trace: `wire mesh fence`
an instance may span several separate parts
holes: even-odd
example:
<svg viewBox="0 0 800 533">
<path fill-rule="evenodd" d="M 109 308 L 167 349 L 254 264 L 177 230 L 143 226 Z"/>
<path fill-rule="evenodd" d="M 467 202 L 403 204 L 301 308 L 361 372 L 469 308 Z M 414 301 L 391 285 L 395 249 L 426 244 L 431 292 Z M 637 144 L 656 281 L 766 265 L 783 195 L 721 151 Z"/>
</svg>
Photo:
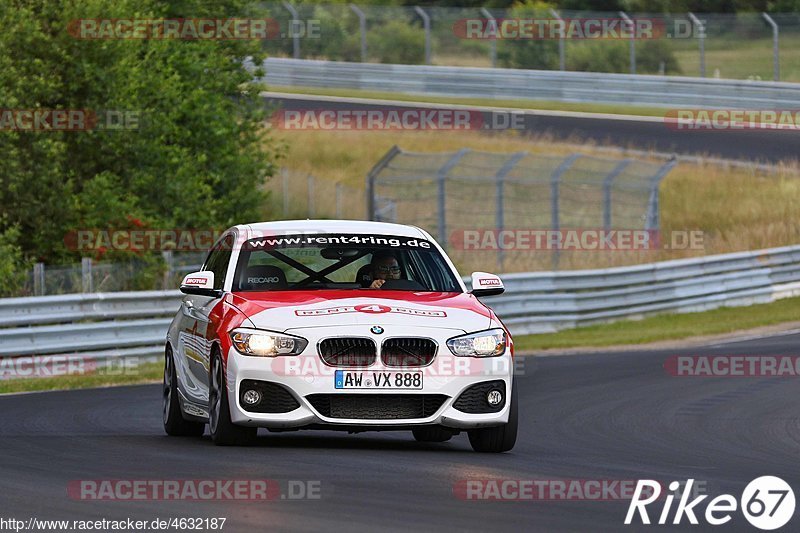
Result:
<svg viewBox="0 0 800 533">
<path fill-rule="evenodd" d="M 367 179 L 367 210 L 370 219 L 416 225 L 431 232 L 461 267 L 495 265 L 500 272 L 580 267 L 587 251 L 597 254 L 608 253 L 612 264 L 638 259 L 637 254 L 650 251 L 658 239 L 659 221 L 658 186 L 675 164 L 674 160 L 661 163 L 630 159 L 612 159 L 574 153 L 566 157 L 526 153 L 498 154 L 465 149 L 450 153 L 410 153 L 394 147 L 370 173 Z M 608 247 L 593 247 L 588 239 L 598 237 L 616 240 L 625 234 L 643 236 L 647 243 L 609 243 Z M 595 254 L 589 262 L 594 266 L 604 262 Z M 579 239 L 578 246 L 569 245 L 570 238 Z"/>
<path fill-rule="evenodd" d="M 158 257 L 150 257 L 124 262 L 97 261 L 85 256 L 79 264 L 50 266 L 40 262 L 33 265 L 24 284 L 15 296 L 36 296 L 77 293 L 108 292 L 140 290 L 161 290 L 176 289 L 185 275 L 200 269 L 205 258 L 205 252 L 176 252 L 165 251 Z"/>
<path fill-rule="evenodd" d="M 800 13 L 748 13 L 726 14 L 704 13 L 636 13 L 558 10 L 520 6 L 507 9 L 473 7 L 391 6 L 348 4 L 265 2 L 256 9 L 257 15 L 272 18 L 281 29 L 280 36 L 263 41 L 263 49 L 272 56 L 389 63 L 489 67 L 493 66 L 534 69 L 681 75 L 745 79 L 800 81 L 800 55 L 795 53 L 800 42 Z M 521 23 L 546 21 L 545 27 L 556 20 L 572 24 L 567 28 L 591 28 L 592 22 L 609 23 L 616 29 L 596 37 L 567 31 L 562 38 L 527 38 L 503 32 L 502 21 Z M 620 30 L 628 19 L 633 24 L 650 24 L 654 31 L 630 40 Z M 484 31 L 473 35 L 463 31 L 469 23 L 478 23 L 483 30 L 496 27 L 499 20 L 500 34 Z"/>
<path fill-rule="evenodd" d="M 347 219 L 362 220 L 366 218 L 366 208 L 364 190 L 290 169 L 284 167 L 279 174 L 268 181 L 265 187 L 269 192 L 268 219 L 314 218 L 331 219 Z"/>
</svg>

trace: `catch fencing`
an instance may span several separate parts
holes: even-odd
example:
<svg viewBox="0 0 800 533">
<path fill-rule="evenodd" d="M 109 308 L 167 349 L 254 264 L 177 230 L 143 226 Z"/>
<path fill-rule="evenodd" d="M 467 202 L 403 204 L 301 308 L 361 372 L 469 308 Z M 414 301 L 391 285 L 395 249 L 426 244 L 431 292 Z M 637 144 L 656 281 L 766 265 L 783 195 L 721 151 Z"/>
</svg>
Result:
<svg viewBox="0 0 800 533">
<path fill-rule="evenodd" d="M 557 230 L 575 228 L 642 230 L 656 232 L 659 228 L 659 184 L 675 165 L 675 160 L 658 163 L 632 159 L 612 159 L 574 153 L 564 156 L 520 152 L 509 154 L 484 152 L 464 149 L 451 153 L 415 153 L 404 151 L 394 146 L 368 174 L 366 181 L 368 218 L 372 220 L 416 225 L 432 231 L 458 264 L 474 253 L 464 242 L 468 232 L 499 232 L 529 228 L 540 230 Z M 506 271 L 506 256 L 529 256 L 530 250 L 507 251 L 497 249 L 494 263 L 499 271 Z M 552 254 L 552 269 L 558 269 L 560 253 L 555 249 Z M 492 260 L 482 253 L 481 261 Z"/>
<path fill-rule="evenodd" d="M 263 48 L 270 56 L 370 63 L 394 63 L 476 67 L 509 67 L 525 69 L 679 75 L 735 79 L 800 81 L 800 57 L 796 52 L 800 38 L 800 13 L 634 13 L 539 9 L 523 6 L 507 9 L 478 7 L 398 6 L 296 2 L 267 2 L 259 6 L 254 14 L 272 19 L 280 29 L 280 36 L 263 41 Z M 627 39 L 623 34 L 593 38 L 565 31 L 565 38 L 530 39 L 518 38 L 498 30 L 499 22 L 534 20 L 549 25 L 557 19 L 564 21 L 616 21 L 620 27 L 649 20 L 656 29 L 649 38 Z M 466 33 L 467 21 L 478 22 L 483 31 L 475 34 Z"/>
</svg>

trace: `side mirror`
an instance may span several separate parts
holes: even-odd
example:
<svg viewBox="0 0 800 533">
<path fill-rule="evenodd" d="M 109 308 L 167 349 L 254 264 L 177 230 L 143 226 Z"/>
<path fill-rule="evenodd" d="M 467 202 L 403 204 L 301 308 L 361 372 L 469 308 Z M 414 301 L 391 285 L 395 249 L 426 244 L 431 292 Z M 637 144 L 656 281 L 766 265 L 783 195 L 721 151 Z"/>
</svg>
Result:
<svg viewBox="0 0 800 533">
<path fill-rule="evenodd" d="M 477 297 L 492 296 L 502 294 L 505 289 L 502 281 L 498 276 L 484 272 L 473 272 L 471 276 L 472 280 L 472 289 L 471 293 Z"/>
<path fill-rule="evenodd" d="M 184 277 L 180 287 L 180 291 L 186 294 L 214 297 L 221 297 L 222 291 L 214 288 L 214 273 L 210 271 L 200 271 L 191 273 Z"/>
</svg>

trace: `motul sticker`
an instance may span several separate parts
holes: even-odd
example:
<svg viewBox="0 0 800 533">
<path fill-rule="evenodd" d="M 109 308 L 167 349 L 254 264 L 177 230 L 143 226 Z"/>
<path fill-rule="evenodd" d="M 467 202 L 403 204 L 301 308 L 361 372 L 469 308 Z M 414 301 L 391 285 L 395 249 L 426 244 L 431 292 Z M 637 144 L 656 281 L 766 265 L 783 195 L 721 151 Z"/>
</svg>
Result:
<svg viewBox="0 0 800 533">
<path fill-rule="evenodd" d="M 501 285 L 501 283 L 499 279 L 493 278 L 482 278 L 484 279 L 479 279 L 479 284 L 482 286 L 497 286 Z"/>
</svg>

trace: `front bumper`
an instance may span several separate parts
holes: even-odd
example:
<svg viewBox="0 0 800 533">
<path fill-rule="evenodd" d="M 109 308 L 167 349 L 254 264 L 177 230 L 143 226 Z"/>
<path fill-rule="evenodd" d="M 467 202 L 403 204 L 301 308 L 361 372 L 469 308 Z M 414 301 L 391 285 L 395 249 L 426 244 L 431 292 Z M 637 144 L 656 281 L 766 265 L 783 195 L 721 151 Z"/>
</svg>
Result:
<svg viewBox="0 0 800 533">
<path fill-rule="evenodd" d="M 277 429 L 289 429 L 310 426 L 387 429 L 423 425 L 440 425 L 455 429 L 468 429 L 501 425 L 508 422 L 509 406 L 508 400 L 498 412 L 468 413 L 453 407 L 456 401 L 465 390 L 476 384 L 494 381 L 504 384 L 505 397 L 511 399 L 513 363 L 508 349 L 503 356 L 488 358 L 455 357 L 446 347 L 443 339 L 436 339 L 440 349 L 432 363 L 424 367 L 397 368 L 385 366 L 378 357 L 376 362 L 367 368 L 347 367 L 331 367 L 324 364 L 316 352 L 316 342 L 311 342 L 303 354 L 296 356 L 269 358 L 244 356 L 231 347 L 227 359 L 227 379 L 229 404 L 232 421 L 236 424 Z M 326 416 L 313 406 L 309 395 L 357 395 L 442 395 L 446 399 L 432 415 L 419 418 L 346 418 Z M 335 389 L 334 377 L 336 370 L 350 370 L 366 372 L 391 372 L 422 371 L 423 386 L 422 390 L 374 389 Z M 245 410 L 239 403 L 242 380 L 256 380 L 280 385 L 288 390 L 300 406 L 288 412 L 262 413 Z"/>
</svg>

